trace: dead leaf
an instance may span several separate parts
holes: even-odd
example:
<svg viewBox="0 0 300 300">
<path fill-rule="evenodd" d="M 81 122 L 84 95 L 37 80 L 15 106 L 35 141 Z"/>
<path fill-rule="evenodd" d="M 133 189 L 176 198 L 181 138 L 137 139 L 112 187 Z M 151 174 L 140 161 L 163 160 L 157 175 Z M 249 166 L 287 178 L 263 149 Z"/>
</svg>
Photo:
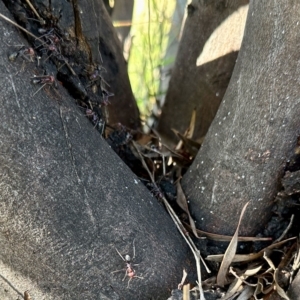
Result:
<svg viewBox="0 0 300 300">
<path fill-rule="evenodd" d="M 183 136 L 187 138 L 191 139 L 194 133 L 196 117 L 196 109 L 194 109 L 192 113 L 192 114 L 189 126 L 185 132 Z M 183 144 L 183 142 L 182 140 L 176 145 L 175 150 L 177 151 L 181 149 Z M 171 129 L 176 133 L 174 134 L 177 134 L 175 129 Z"/>
<path fill-rule="evenodd" d="M 267 254 L 265 250 L 263 257 L 267 262 L 271 269 L 274 270 L 276 269 L 273 263 L 269 257 L 268 258 Z"/>
<path fill-rule="evenodd" d="M 200 142 L 199 144 L 198 142 L 186 137 L 176 130 L 174 129 L 171 130 L 180 138 L 181 142 L 180 148 L 183 144 L 184 145 L 186 150 L 194 157 L 195 157 L 199 150 L 201 146 Z M 176 149 L 179 150 L 181 149 Z"/>
<path fill-rule="evenodd" d="M 299 240 L 297 243 L 297 248 L 298 248 L 296 253 L 294 259 L 292 266 L 292 268 L 293 272 L 297 271 L 299 269 L 300 265 L 300 249 Z"/>
<path fill-rule="evenodd" d="M 263 257 L 265 251 L 277 248 L 283 244 L 289 241 L 296 239 L 296 237 L 291 237 L 293 238 L 290 238 L 280 242 L 272 244 L 269 246 L 263 249 L 257 253 L 243 254 L 236 254 L 233 259 L 232 261 L 233 263 L 240 262 L 247 262 Z M 221 262 L 224 256 L 224 254 L 219 254 L 221 255 L 210 255 L 206 257 L 206 260 L 218 262 Z"/>
<path fill-rule="evenodd" d="M 199 236 L 203 236 L 209 239 L 217 241 L 231 241 L 232 237 L 232 236 L 223 235 L 211 233 L 200 230 L 196 228 L 196 230 Z M 241 242 L 245 242 L 264 241 L 270 241 L 273 239 L 269 237 L 264 238 L 260 237 L 238 237 L 238 241 Z M 190 225 L 189 225 L 186 223 L 184 223 L 188 230 L 192 230 Z"/>
<path fill-rule="evenodd" d="M 181 290 L 183 286 L 187 276 L 187 273 L 185 269 L 183 269 L 183 276 L 181 281 L 178 285 L 178 289 Z"/>
<path fill-rule="evenodd" d="M 262 278 L 258 278 L 258 280 L 256 288 L 253 295 L 256 300 L 258 300 L 257 295 L 258 295 L 262 292 L 263 288 L 263 280 Z"/>
<path fill-rule="evenodd" d="M 222 261 L 217 277 L 217 284 L 222 287 L 224 287 L 226 280 L 226 278 L 229 267 L 233 260 L 235 255 L 238 241 L 238 232 L 241 222 L 242 218 L 249 203 L 248 201 L 244 206 L 241 213 L 237 227 L 237 228 L 234 234 L 230 243 L 227 248 Z"/>
<path fill-rule="evenodd" d="M 239 276 L 235 273 L 231 267 L 230 268 L 230 273 L 232 273 L 236 278 L 232 284 L 230 286 L 225 296 L 221 298 L 223 299 L 221 300 L 225 300 L 230 298 L 234 295 L 240 290 L 242 285 L 248 277 L 252 276 L 258 273 L 261 269 L 263 265 L 264 264 L 262 264 L 248 268 L 241 276 Z"/>
<path fill-rule="evenodd" d="M 282 288 L 279 286 L 278 281 L 278 274 L 279 270 L 280 269 L 276 268 L 274 274 L 274 280 L 277 293 L 283 298 L 287 300 L 291 300 L 290 299 Z"/>
<path fill-rule="evenodd" d="M 186 212 L 189 218 L 189 222 L 190 222 L 191 229 L 194 235 L 198 238 L 200 238 L 197 233 L 196 227 L 194 221 L 191 216 L 189 211 L 187 201 L 181 186 L 180 182 L 178 180 L 177 185 L 177 197 L 176 201 L 179 206 Z"/>
<path fill-rule="evenodd" d="M 189 126 L 185 133 L 185 137 L 189 138 L 190 139 L 191 139 L 194 133 L 196 118 L 196 110 L 194 107 L 192 114 Z"/>
</svg>

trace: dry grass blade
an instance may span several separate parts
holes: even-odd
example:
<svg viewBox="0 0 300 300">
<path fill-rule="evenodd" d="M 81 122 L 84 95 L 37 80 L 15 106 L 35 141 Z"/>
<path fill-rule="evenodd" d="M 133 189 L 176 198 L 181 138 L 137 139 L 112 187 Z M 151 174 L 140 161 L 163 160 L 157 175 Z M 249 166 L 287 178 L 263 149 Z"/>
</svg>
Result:
<svg viewBox="0 0 300 300">
<path fill-rule="evenodd" d="M 292 215 L 289 223 L 287 227 L 278 239 L 273 242 L 278 242 L 282 240 L 292 226 L 294 218 L 294 215 Z"/>
<path fill-rule="evenodd" d="M 161 199 L 165 206 L 168 212 L 175 224 L 180 233 L 190 248 L 194 255 L 196 262 L 198 281 L 198 286 L 200 294 L 200 300 L 205 300 L 204 294 L 201 283 L 201 270 L 200 261 L 202 261 L 208 273 L 210 273 L 210 271 L 203 260 L 200 255 L 200 251 L 199 251 L 190 237 L 186 235 L 186 231 L 183 225 L 176 214 L 172 208 L 169 204 L 165 197 L 161 197 Z M 142 163 L 145 169 L 148 173 L 154 187 L 158 189 L 158 187 L 154 180 L 154 179 L 146 163 L 145 162 L 143 157 L 138 148 L 138 145 L 133 141 L 132 140 L 133 145 L 138 153 Z"/>
<path fill-rule="evenodd" d="M 196 109 L 194 109 L 192 113 L 192 114 L 189 126 L 187 130 L 185 132 L 183 136 L 187 138 L 191 139 L 193 135 L 195 127 L 196 115 Z M 183 144 L 183 142 L 181 139 L 175 148 L 176 151 L 180 150 Z M 177 131 L 173 129 L 172 129 L 175 133 L 176 135 L 177 133 Z"/>
<path fill-rule="evenodd" d="M 259 295 L 263 290 L 263 279 L 261 278 L 259 278 L 257 284 L 257 285 L 254 292 L 253 297 L 257 300 L 258 300 L 257 295 Z"/>
<path fill-rule="evenodd" d="M 199 144 L 198 142 L 186 137 L 176 130 L 174 129 L 171 130 L 181 139 L 181 147 L 183 144 L 188 151 L 193 157 L 197 154 L 198 151 L 201 146 L 200 142 Z"/>
<path fill-rule="evenodd" d="M 290 299 L 282 288 L 279 286 L 278 281 L 278 274 L 279 270 L 280 269 L 276 268 L 274 274 L 274 281 L 277 293 L 283 298 L 287 300 L 291 300 Z"/>
<path fill-rule="evenodd" d="M 152 182 L 152 183 L 156 185 L 155 182 L 154 178 L 147 165 L 140 150 L 139 151 L 139 147 L 136 142 L 132 141 L 131 141 L 139 156 L 141 161 L 144 168 L 147 172 Z"/>
<path fill-rule="evenodd" d="M 24 28 L 8 18 L 2 14 L 0 12 L 0 17 L 10 23 L 18 28 L 29 35 L 43 43 L 45 42 L 39 38 Z"/>
<path fill-rule="evenodd" d="M 231 284 L 225 296 L 221 298 L 223 299 L 221 300 L 227 300 L 234 296 L 238 291 L 241 287 L 242 283 L 242 281 L 237 278 L 231 283 Z"/>
<path fill-rule="evenodd" d="M 232 240 L 232 236 L 223 235 L 211 233 L 200 230 L 196 228 L 196 231 L 199 236 L 203 236 L 209 239 L 217 241 L 225 242 L 229 242 Z M 264 241 L 271 241 L 272 239 L 273 238 L 265 237 L 267 238 L 259 237 L 238 237 L 238 241 L 241 242 L 245 242 Z M 188 230 L 192 230 L 191 226 L 186 223 L 184 223 Z"/>
<path fill-rule="evenodd" d="M 268 257 L 266 252 L 264 252 L 263 258 L 265 259 L 272 270 L 275 270 L 276 269 L 273 263 L 269 257 Z"/>
<path fill-rule="evenodd" d="M 200 300 L 205 300 L 204 294 L 201 282 L 201 268 L 200 261 L 202 261 L 208 273 L 212 272 L 210 271 L 205 263 L 202 258 L 199 251 L 190 237 L 185 235 L 185 230 L 181 222 L 166 199 L 163 197 L 162 199 L 165 205 L 167 210 L 175 224 L 181 234 L 190 248 L 195 258 L 197 271 L 198 283 L 198 287 L 200 295 Z"/>
<path fill-rule="evenodd" d="M 178 285 L 178 289 L 181 290 L 183 286 L 187 276 L 187 273 L 185 269 L 183 269 L 183 276 L 181 281 Z"/>
<path fill-rule="evenodd" d="M 292 271 L 293 273 L 299 269 L 300 265 L 300 251 L 299 240 L 297 243 L 297 252 L 296 252 L 294 260 L 292 266 Z"/>
<path fill-rule="evenodd" d="M 174 150 L 167 145 L 168 144 L 163 143 L 162 144 L 172 155 L 172 156 L 176 157 L 180 159 L 185 159 L 185 157 L 180 154 L 175 150 Z M 154 129 L 152 129 L 153 132 L 158 140 L 161 142 L 161 138 L 158 132 Z"/>
<path fill-rule="evenodd" d="M 279 269 L 275 267 L 275 266 L 269 257 L 268 257 L 266 252 L 264 252 L 264 256 L 263 257 L 267 262 L 270 267 L 274 272 L 273 275 L 273 279 L 274 281 L 273 286 L 275 286 L 275 288 L 278 294 L 283 298 L 287 300 L 289 300 L 289 297 L 287 296 L 285 292 L 280 286 L 278 282 L 278 275 Z"/>
<path fill-rule="evenodd" d="M 190 139 L 191 139 L 194 133 L 196 118 L 196 110 L 194 107 L 192 114 L 189 126 L 186 132 L 185 133 L 185 137 L 189 138 Z"/>
<path fill-rule="evenodd" d="M 217 277 L 217 284 L 222 287 L 224 286 L 226 282 L 226 278 L 229 267 L 232 262 L 235 255 L 238 241 L 238 233 L 242 218 L 249 203 L 248 201 L 244 206 L 241 213 L 237 227 L 237 228 L 230 243 L 227 248 L 222 261 Z"/>
<path fill-rule="evenodd" d="M 249 284 L 245 282 L 246 281 L 244 280 L 250 276 L 256 275 L 262 268 L 263 266 L 263 264 L 258 264 L 260 265 L 251 266 L 247 269 L 241 277 L 238 277 L 238 278 L 243 280 L 244 283 Z M 232 273 L 232 274 L 236 275 L 233 273 Z M 249 285 L 251 285 L 250 283 Z"/>
<path fill-rule="evenodd" d="M 27 3 L 30 7 L 39 20 L 42 25 L 45 25 L 46 23 L 40 16 L 34 7 L 29 0 L 26 0 Z"/>
<path fill-rule="evenodd" d="M 176 201 L 179 206 L 186 212 L 189 218 L 190 225 L 193 233 L 197 238 L 200 238 L 197 233 L 196 227 L 194 221 L 191 216 L 188 207 L 187 200 L 182 189 L 180 182 L 178 180 L 177 185 L 177 197 Z"/>
<path fill-rule="evenodd" d="M 231 267 L 230 268 L 230 273 L 234 275 L 236 278 L 232 284 L 230 286 L 225 296 L 221 298 L 223 299 L 221 300 L 226 300 L 230 298 L 238 292 L 239 292 L 243 283 L 251 286 L 251 284 L 247 283 L 245 280 L 250 276 L 252 276 L 258 273 L 261 269 L 263 265 L 261 264 L 262 265 L 255 266 L 246 270 L 241 276 L 239 276 L 235 273 Z M 256 285 L 252 286 L 255 287 Z"/>
<path fill-rule="evenodd" d="M 242 262 L 247 262 L 263 257 L 265 251 L 271 250 L 279 247 L 285 243 L 292 240 L 296 239 L 296 237 L 293 237 L 277 243 L 275 243 L 263 249 L 257 253 L 245 254 L 239 254 L 235 255 L 232 261 L 233 263 Z M 225 255 L 222 254 L 218 255 L 210 255 L 206 257 L 206 260 L 210 261 L 221 262 L 224 256 Z"/>
</svg>

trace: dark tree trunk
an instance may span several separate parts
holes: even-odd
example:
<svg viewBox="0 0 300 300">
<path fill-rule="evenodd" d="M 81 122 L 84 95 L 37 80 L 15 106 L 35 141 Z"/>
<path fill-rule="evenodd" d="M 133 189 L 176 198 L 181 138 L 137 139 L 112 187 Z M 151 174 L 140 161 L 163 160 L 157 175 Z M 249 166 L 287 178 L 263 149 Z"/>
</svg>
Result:
<svg viewBox="0 0 300 300">
<path fill-rule="evenodd" d="M 60 85 L 57 90 L 53 87 L 47 86 L 32 97 L 38 87 L 30 83 L 35 70 L 34 63 L 25 62 L 25 70 L 21 69 L 23 61 L 20 57 L 13 63 L 8 61 L 7 56 L 13 49 L 9 45 L 27 44 L 14 27 L 0 19 L 0 80 L 1 84 L 0 161 L 1 186 L 0 191 L 0 299 L 17 299 L 28 289 L 33 299 L 165 299 L 171 287 L 176 287 L 181 278 L 182 268 L 187 262 L 187 249 L 171 220 L 162 207 L 149 193 L 143 185 L 111 150 L 98 133 L 78 109 L 73 100 Z M 136 250 L 136 275 L 145 279 L 134 278 L 127 289 L 128 277 L 122 282 L 125 272 L 125 264 L 117 253 L 115 247 L 123 254 L 132 254 L 132 245 L 134 239 Z M 11 18 L 1 1 L 0 12 Z M 111 273 L 119 269 L 124 269 L 119 273 Z"/>
<path fill-rule="evenodd" d="M 103 0 L 103 2 L 107 11 L 110 16 L 112 15 L 113 11 L 113 7 L 111 7 L 109 2 L 111 1 L 108 0 Z"/>
<path fill-rule="evenodd" d="M 102 63 L 106 71 L 103 75 L 109 86 L 109 90 L 115 95 L 111 100 L 112 105 L 107 106 L 108 112 L 108 124 L 114 124 L 119 122 L 126 126 L 136 129 L 139 125 L 139 114 L 130 85 L 129 78 L 127 72 L 127 67 L 124 59 L 121 45 L 110 19 L 103 5 L 101 0 L 78 0 L 78 9 L 82 11 L 73 17 L 79 17 L 78 24 L 82 31 L 82 37 L 76 33 L 76 38 L 87 44 L 88 49 L 90 49 L 91 60 L 94 62 Z M 76 1 L 74 0 L 73 6 L 76 7 Z"/>
<path fill-rule="evenodd" d="M 121 123 L 126 126 L 133 128 L 138 128 L 140 124 L 139 119 L 139 112 L 131 89 L 125 61 L 122 52 L 122 48 L 109 16 L 102 0 L 78 0 L 66 1 L 54 0 L 50 2 L 42 0 L 32 1 L 41 15 L 52 21 L 71 42 L 66 46 L 64 46 L 62 51 L 68 58 L 78 76 L 81 78 L 86 76 L 92 66 L 100 65 L 106 69 L 100 73 L 104 80 L 102 86 L 109 92 L 115 95 L 109 98 L 111 105 L 106 106 L 106 117 L 109 124 Z M 70 91 L 74 96 L 74 91 L 77 87 L 69 77 L 69 72 L 61 68 L 58 73 L 59 80 L 63 82 L 65 86 L 69 86 Z M 99 97 L 102 88 L 98 87 L 96 94 L 88 95 L 92 98 Z M 87 95 L 81 95 L 79 91 L 75 96 L 77 98 L 83 98 Z M 87 91 L 91 90 L 92 83 L 89 82 L 85 84 L 88 86 Z M 35 22 L 31 27 L 34 30 Z"/>
<path fill-rule="evenodd" d="M 174 134 L 171 129 L 173 128 L 183 133 L 188 127 L 193 109 L 196 108 L 197 112 L 197 117 L 195 131 L 195 139 L 199 139 L 205 135 L 213 119 L 227 87 L 235 62 L 238 52 L 234 52 L 202 66 L 197 67 L 196 62 L 206 42 L 216 28 L 229 16 L 241 6 L 247 4 L 248 0 L 223 1 L 215 0 L 213 1 L 192 1 L 187 8 L 188 13 L 177 56 L 175 66 L 173 69 L 169 86 L 158 127 L 159 132 L 167 139 L 176 140 Z"/>
<path fill-rule="evenodd" d="M 233 234 L 236 228 L 241 210 L 246 202 L 251 201 L 242 223 L 240 233 L 248 235 L 255 234 L 263 228 L 270 216 L 275 196 L 279 188 L 279 180 L 282 175 L 287 162 L 292 156 L 299 135 L 300 115 L 299 83 L 300 73 L 297 63 L 300 58 L 299 50 L 300 42 L 298 26 L 300 3 L 296 1 L 284 2 L 252 1 L 250 5 L 243 42 L 231 80 L 223 101 L 205 139 L 204 143 L 197 156 L 191 168 L 183 180 L 183 186 L 190 200 L 192 212 L 200 229 L 221 234 Z"/>
</svg>

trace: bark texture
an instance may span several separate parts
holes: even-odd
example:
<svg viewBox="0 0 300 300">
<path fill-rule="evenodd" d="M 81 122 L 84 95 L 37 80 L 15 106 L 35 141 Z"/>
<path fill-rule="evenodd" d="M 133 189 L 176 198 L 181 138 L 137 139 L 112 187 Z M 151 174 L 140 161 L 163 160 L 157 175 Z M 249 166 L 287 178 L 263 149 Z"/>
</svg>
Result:
<svg viewBox="0 0 300 300">
<path fill-rule="evenodd" d="M 274 197 L 278 190 L 278 181 L 282 174 L 287 161 L 291 157 L 299 135 L 299 121 L 300 101 L 299 95 L 300 71 L 298 65 L 300 57 L 299 51 L 300 41 L 299 29 L 300 5 L 299 1 L 282 2 L 252 1 L 250 5 L 243 42 L 231 80 L 221 105 L 202 146 L 192 166 L 183 181 L 183 186 L 190 202 L 193 215 L 197 221 L 199 228 L 207 231 L 224 234 L 233 234 L 236 228 L 241 210 L 246 202 L 251 201 L 241 225 L 240 234 L 252 235 L 260 231 L 270 216 Z"/>
<path fill-rule="evenodd" d="M 48 85 L 33 97 L 32 95 L 38 87 L 29 83 L 34 73 L 34 63 L 25 62 L 22 69 L 23 60 L 18 58 L 14 63 L 8 61 L 7 56 L 12 48 L 7 45 L 27 44 L 12 26 L 0 20 L 0 84 L 2 88 L 0 98 L 1 107 L 0 116 L 0 181 L 0 299 L 17 299 L 28 289 L 32 299 L 166 299 L 170 288 L 175 287 L 180 282 L 183 264 L 187 262 L 187 248 L 172 222 L 162 207 L 150 194 L 143 185 L 111 150 L 98 133 L 78 109 L 71 98 L 61 86 L 56 90 Z M 136 250 L 136 275 L 145 279 L 134 278 L 127 289 L 128 277 L 122 282 L 125 272 L 125 264 L 117 253 L 115 247 L 124 255 L 129 254 L 133 256 L 132 244 L 134 239 Z M 2 2 L 0 2 L 0 12 L 9 16 Z M 110 273 L 121 268 L 120 273 Z"/>
<path fill-rule="evenodd" d="M 217 27 L 229 16 L 236 11 L 239 7 L 247 4 L 249 0 L 221 1 L 217 0 L 211 1 L 203 1 L 195 0 L 188 5 L 187 10 L 188 13 L 183 32 L 174 69 L 173 69 L 169 86 L 158 127 L 158 129 L 162 136 L 168 139 L 175 140 L 175 136 L 171 129 L 174 128 L 183 133 L 188 127 L 193 109 L 196 108 L 197 112 L 197 118 L 194 135 L 195 139 L 199 139 L 205 135 L 213 119 L 225 92 L 232 73 L 237 55 L 237 51 L 222 57 L 210 63 L 197 67 L 196 62 L 206 42 Z M 227 32 L 228 36 L 231 32 Z"/>
<path fill-rule="evenodd" d="M 79 23 L 82 28 L 82 34 L 91 49 L 92 56 L 92 60 L 99 62 L 103 61 L 103 65 L 106 70 L 105 79 L 110 87 L 109 89 L 114 93 L 114 97 L 110 101 L 115 104 L 107 107 L 108 113 L 108 120 L 109 124 L 121 123 L 132 128 L 137 128 L 139 125 L 139 113 L 131 88 L 127 72 L 127 68 L 122 49 L 121 44 L 114 29 L 109 16 L 101 0 L 78 0 L 78 10 L 81 12 L 78 15 Z M 76 6 L 77 0 L 73 0 Z M 75 21 L 77 16 L 75 14 Z"/>
<path fill-rule="evenodd" d="M 78 0 L 66 1 L 54 0 L 50 2 L 43 0 L 37 0 L 33 2 L 41 15 L 53 19 L 59 28 L 73 40 L 73 47 L 71 46 L 67 50 L 74 64 L 74 68 L 80 77 L 86 76 L 86 70 L 92 65 L 100 65 L 105 68 L 102 75 L 107 84 L 104 84 L 105 88 L 115 95 L 109 99 L 113 105 L 106 106 L 107 116 L 107 122 L 112 125 L 116 123 L 120 123 L 131 128 L 138 128 L 140 124 L 139 119 L 139 113 L 131 88 L 127 71 L 127 67 L 123 55 L 121 44 L 114 29 L 110 18 L 102 0 Z M 67 75 L 63 74 L 63 78 Z"/>
</svg>

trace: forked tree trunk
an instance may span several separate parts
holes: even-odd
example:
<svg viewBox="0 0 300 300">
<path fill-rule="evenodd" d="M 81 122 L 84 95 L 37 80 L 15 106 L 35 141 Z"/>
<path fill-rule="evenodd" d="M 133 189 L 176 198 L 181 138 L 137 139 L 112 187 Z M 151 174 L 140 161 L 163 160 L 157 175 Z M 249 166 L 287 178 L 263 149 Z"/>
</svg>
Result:
<svg viewBox="0 0 300 300">
<path fill-rule="evenodd" d="M 7 45 L 26 45 L 26 41 L 20 37 L 20 33 L 12 26 L 0 19 L 0 86 L 2 87 L 0 97 L 0 178 L 0 299 L 20 299 L 27 289 L 33 299 L 151 299 L 166 299 L 169 294 L 169 289 L 177 286 L 181 279 L 182 268 L 187 265 L 187 248 L 168 215 L 157 201 L 114 153 L 77 107 L 74 101 L 60 85 L 57 89 L 48 85 L 33 96 L 39 86 L 32 85 L 30 79 L 37 71 L 34 63 L 24 62 L 20 57 L 13 63 L 8 60 L 7 55 L 15 48 Z M 126 266 L 116 251 L 133 256 L 133 241 L 135 241 L 136 257 L 134 262 L 140 265 L 135 267 L 136 275 L 144 279 L 133 278 L 128 289 L 128 276 L 123 282 Z M 1 1 L 0 12 L 11 18 Z M 120 273 L 111 273 L 120 269 Z"/>
<path fill-rule="evenodd" d="M 236 228 L 239 216 L 243 206 L 246 202 L 251 201 L 242 223 L 240 233 L 249 235 L 254 234 L 261 230 L 270 216 L 274 198 L 278 190 L 279 179 L 282 174 L 287 161 L 291 156 L 296 145 L 299 134 L 300 122 L 299 115 L 300 111 L 299 82 L 300 74 L 299 63 L 300 55 L 299 51 L 300 41 L 299 29 L 300 23 L 300 1 L 276 2 L 264 0 L 265 1 L 252 1 L 250 5 L 243 42 L 231 80 L 221 105 L 202 146 L 192 166 L 183 181 L 183 186 L 190 202 L 193 215 L 196 219 L 199 228 L 211 232 L 223 234 L 233 234 Z"/>
</svg>

